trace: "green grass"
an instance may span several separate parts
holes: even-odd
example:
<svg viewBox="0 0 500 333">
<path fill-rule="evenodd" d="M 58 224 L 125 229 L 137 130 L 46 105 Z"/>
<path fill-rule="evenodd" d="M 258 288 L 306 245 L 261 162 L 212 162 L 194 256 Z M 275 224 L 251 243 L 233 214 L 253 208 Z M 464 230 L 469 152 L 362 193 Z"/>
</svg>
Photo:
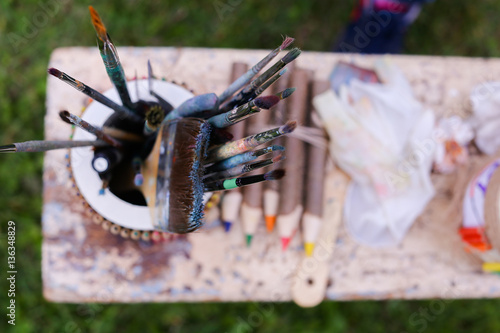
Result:
<svg viewBox="0 0 500 333">
<path fill-rule="evenodd" d="M 500 332 L 499 302 L 495 300 L 454 301 L 441 308 L 438 315 L 432 315 L 434 303 L 430 301 L 326 302 L 315 308 L 304 310 L 291 303 L 273 304 L 272 308 L 253 303 L 231 304 L 143 304 L 139 305 L 61 304 L 48 303 L 42 298 L 41 257 L 42 154 L 20 154 L 0 157 L 0 220 L 2 224 L 0 266 L 5 267 L 5 222 L 13 218 L 17 223 L 17 310 L 16 331 L 21 332 L 232 332 L 325 332 Z M 183 1 L 177 0 L 166 3 L 156 0 L 144 2 L 131 0 L 94 2 L 104 19 L 117 45 L 150 46 L 182 46 L 256 48 L 274 48 L 279 36 L 287 34 L 297 38 L 296 44 L 305 50 L 327 51 L 348 19 L 354 1 L 298 1 L 277 3 L 261 0 Z M 75 2 L 60 0 L 15 2 L 11 0 L 3 0 L 0 5 L 0 141 L 5 143 L 43 138 L 43 127 L 46 69 L 53 48 L 79 45 L 96 46 L 87 8 L 88 1 Z M 411 54 L 452 55 L 491 57 L 500 55 L 499 34 L 497 27 L 500 2 L 491 0 L 476 2 L 458 0 L 451 2 L 439 1 L 427 6 L 409 32 L 405 52 Z M 0 307 L 7 306 L 6 281 L 3 277 L 0 281 Z M 51 15 L 43 19 L 41 4 L 57 4 Z M 7 329 L 5 310 L 1 310 L 0 331 Z M 431 315 L 426 320 L 420 312 L 428 309 Z M 35 22 L 39 26 L 33 30 L 26 29 Z M 246 322 L 254 323 L 254 326 L 241 326 Z"/>
</svg>

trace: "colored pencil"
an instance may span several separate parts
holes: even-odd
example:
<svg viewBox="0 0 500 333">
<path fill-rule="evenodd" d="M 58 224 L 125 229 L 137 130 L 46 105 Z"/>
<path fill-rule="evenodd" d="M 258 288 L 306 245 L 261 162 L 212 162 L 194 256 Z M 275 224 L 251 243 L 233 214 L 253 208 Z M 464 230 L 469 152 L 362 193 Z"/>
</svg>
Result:
<svg viewBox="0 0 500 333">
<path fill-rule="evenodd" d="M 305 212 L 302 219 L 302 229 L 304 245 L 306 256 L 312 256 L 314 250 L 314 246 L 321 227 L 323 215 L 323 209 L 324 175 L 327 152 L 326 148 L 322 148 L 311 145 L 307 145 L 307 152 L 306 156 L 307 164 L 305 202 Z M 330 85 L 327 81 L 317 81 L 313 83 L 312 90 L 313 96 L 319 95 L 329 89 Z M 308 121 L 308 126 L 319 128 L 319 126 L 313 122 L 311 112 Z"/>
<path fill-rule="evenodd" d="M 305 158 L 305 144 L 300 139 L 289 137 L 285 137 L 285 144 L 288 151 L 292 152 L 284 162 L 288 175 L 281 183 L 279 209 L 279 214 L 276 221 L 282 245 L 282 249 L 286 250 L 293 236 L 298 228 L 301 219 L 303 208 L 303 198 Z M 288 100 L 288 117 L 297 120 L 299 124 L 305 124 L 308 105 L 308 91 L 311 74 L 308 70 L 296 69 L 292 75 L 291 80 L 293 86 L 297 87 L 297 91 Z"/>
</svg>

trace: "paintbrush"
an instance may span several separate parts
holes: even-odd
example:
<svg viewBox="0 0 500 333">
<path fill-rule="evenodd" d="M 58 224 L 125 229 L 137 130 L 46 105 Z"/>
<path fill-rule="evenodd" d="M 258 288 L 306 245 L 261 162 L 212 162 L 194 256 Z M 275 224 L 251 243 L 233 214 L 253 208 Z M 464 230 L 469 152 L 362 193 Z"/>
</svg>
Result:
<svg viewBox="0 0 500 333">
<path fill-rule="evenodd" d="M 243 105 L 228 112 L 214 116 L 208 119 L 208 122 L 213 126 L 217 128 L 224 128 L 232 125 L 246 119 L 252 115 L 256 113 L 260 112 L 261 109 L 270 109 L 280 101 L 280 97 L 272 95 L 270 96 L 259 97 Z"/>
<path fill-rule="evenodd" d="M 97 147 L 102 147 L 110 145 L 104 141 L 98 140 L 93 141 L 29 141 L 0 146 L 0 153 L 15 152 L 43 152 L 51 150 L 60 149 L 80 147 L 90 146 Z"/>
<path fill-rule="evenodd" d="M 205 119 L 207 119 L 217 114 L 217 112 L 219 105 L 219 101 L 217 95 L 213 93 L 207 93 L 209 94 L 198 95 L 189 99 L 176 108 L 166 115 L 164 121 L 168 121 L 177 118 L 194 117 Z"/>
<path fill-rule="evenodd" d="M 235 167 L 208 175 L 203 178 L 204 182 L 208 183 L 223 179 L 240 176 L 247 173 L 254 171 L 258 169 L 266 167 L 278 162 L 284 159 L 284 155 L 279 155 L 272 158 L 256 162 L 239 165 Z"/>
<path fill-rule="evenodd" d="M 164 99 L 153 90 L 153 79 L 154 77 L 152 67 L 150 62 L 149 59 L 147 63 L 148 71 L 148 85 L 149 93 L 157 99 L 160 105 L 164 110 L 166 115 L 167 114 L 174 109 L 172 105 L 167 101 Z"/>
<path fill-rule="evenodd" d="M 202 162 L 208 145 L 210 134 L 210 126 L 206 121 L 195 118 L 181 118 L 163 123 L 158 133 L 153 149 L 142 166 L 143 183 L 140 187 L 149 208 L 154 227 L 158 230 L 179 233 L 187 233 L 198 229 L 202 224 L 203 211 L 204 207 L 203 200 L 204 189 L 202 179 L 204 170 Z"/>
<path fill-rule="evenodd" d="M 265 154 L 275 151 L 283 151 L 286 149 L 282 146 L 274 145 L 273 146 L 267 147 L 257 150 L 245 152 L 241 154 L 236 155 L 215 163 L 207 167 L 206 168 L 206 174 L 225 170 L 236 167 L 238 165 L 250 162 Z"/>
<path fill-rule="evenodd" d="M 241 91 L 220 107 L 220 111 L 228 111 L 235 107 L 235 106 L 240 105 L 254 99 L 258 96 L 287 72 L 287 68 L 284 68 L 277 74 L 260 86 L 253 90 L 247 94 L 243 94 Z"/>
<path fill-rule="evenodd" d="M 103 61 L 108 75 L 117 90 L 123 105 L 134 110 L 135 106 L 131 101 L 127 87 L 126 78 L 115 47 L 97 11 L 91 6 L 89 7 L 92 23 L 95 29 L 98 39 L 98 45 L 101 57 Z"/>
<path fill-rule="evenodd" d="M 69 85 L 85 94 L 91 98 L 108 107 L 119 114 L 122 117 L 130 119 L 136 121 L 143 121 L 142 118 L 137 115 L 130 110 L 126 107 L 118 104 L 114 102 L 102 94 L 92 88 L 81 82 L 73 78 L 65 73 L 58 70 L 54 68 L 49 68 L 48 73 L 58 78 Z"/>
<path fill-rule="evenodd" d="M 121 148 L 122 144 L 118 141 L 102 131 L 102 130 L 95 127 L 76 115 L 74 115 L 65 110 L 64 110 L 59 113 L 60 118 L 64 121 L 70 124 L 73 124 L 85 131 L 90 133 L 94 135 L 99 139 L 106 142 L 112 146 L 117 148 Z"/>
<path fill-rule="evenodd" d="M 219 97 L 219 101 L 222 103 L 240 89 L 246 84 L 265 66 L 282 50 L 286 48 L 293 43 L 294 40 L 295 39 L 287 36 L 280 46 L 274 50 L 265 57 L 244 74 L 234 81 Z"/>
<path fill-rule="evenodd" d="M 222 190 L 227 190 L 241 187 L 269 180 L 278 180 L 282 178 L 285 174 L 285 170 L 281 169 L 276 169 L 278 170 L 273 170 L 264 174 L 229 179 L 217 181 L 205 184 L 205 192 L 217 191 Z"/>
<path fill-rule="evenodd" d="M 238 95 L 240 95 L 239 99 L 244 100 L 249 97 L 261 86 L 268 80 L 289 63 L 295 60 L 301 53 L 300 49 L 294 48 L 286 54 L 283 58 L 278 61 L 272 66 L 262 74 L 255 79 L 249 84 L 245 87 L 242 90 Z"/>
<path fill-rule="evenodd" d="M 239 140 L 233 141 L 221 146 L 213 148 L 208 152 L 208 156 L 205 162 L 207 163 L 219 161 L 245 152 L 281 136 L 292 132 L 297 127 L 297 123 L 294 121 L 288 121 L 285 125 L 244 138 Z"/>
</svg>

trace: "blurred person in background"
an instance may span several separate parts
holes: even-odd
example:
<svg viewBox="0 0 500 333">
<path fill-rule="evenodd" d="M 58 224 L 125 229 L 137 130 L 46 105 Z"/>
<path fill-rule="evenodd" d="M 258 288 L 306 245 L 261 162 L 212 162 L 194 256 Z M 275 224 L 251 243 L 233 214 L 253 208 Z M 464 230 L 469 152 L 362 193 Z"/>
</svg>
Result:
<svg viewBox="0 0 500 333">
<path fill-rule="evenodd" d="M 359 0 L 359 2 L 352 11 L 350 21 L 343 34 L 336 44 L 333 48 L 333 52 L 345 52 L 375 54 L 393 53 L 401 53 L 405 34 L 409 26 L 415 21 L 419 14 L 424 3 L 434 1 L 432 0 Z"/>
</svg>

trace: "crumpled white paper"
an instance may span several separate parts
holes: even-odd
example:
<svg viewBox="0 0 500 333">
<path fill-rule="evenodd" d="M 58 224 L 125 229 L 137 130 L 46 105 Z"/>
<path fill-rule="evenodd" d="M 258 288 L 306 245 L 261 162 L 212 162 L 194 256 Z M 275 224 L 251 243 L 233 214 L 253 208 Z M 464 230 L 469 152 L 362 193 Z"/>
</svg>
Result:
<svg viewBox="0 0 500 333">
<path fill-rule="evenodd" d="M 339 166 L 350 175 L 353 181 L 348 191 L 344 208 L 344 218 L 348 229 L 353 238 L 361 243 L 373 246 L 388 246 L 395 245 L 401 241 L 409 228 L 435 193 L 429 177 L 436 143 L 432 136 L 435 119 L 432 111 L 424 111 L 421 105 L 413 96 L 410 85 L 398 69 L 384 61 L 376 64 L 377 73 L 386 84 L 364 83 L 356 79 L 352 80 L 349 85 L 341 88 L 339 97 L 331 90 L 315 97 L 313 103 L 322 118 L 330 139 L 330 151 Z"/>
<path fill-rule="evenodd" d="M 459 117 L 454 115 L 448 118 L 441 118 L 439 121 L 435 130 L 434 138 L 436 139 L 437 143 L 434 159 L 434 170 L 441 173 L 450 173 L 456 170 L 457 166 L 468 162 L 468 151 L 467 146 L 474 137 L 473 131 L 470 125 Z"/>
<path fill-rule="evenodd" d="M 486 82 L 477 86 L 472 90 L 470 98 L 471 98 L 473 114 L 469 121 L 470 125 L 474 128 L 476 136 L 475 140 L 476 144 L 481 151 L 489 155 L 493 155 L 500 147 L 500 135 L 498 135 L 500 128 L 500 82 Z"/>
</svg>

